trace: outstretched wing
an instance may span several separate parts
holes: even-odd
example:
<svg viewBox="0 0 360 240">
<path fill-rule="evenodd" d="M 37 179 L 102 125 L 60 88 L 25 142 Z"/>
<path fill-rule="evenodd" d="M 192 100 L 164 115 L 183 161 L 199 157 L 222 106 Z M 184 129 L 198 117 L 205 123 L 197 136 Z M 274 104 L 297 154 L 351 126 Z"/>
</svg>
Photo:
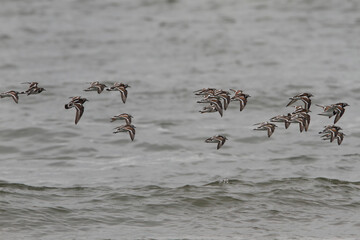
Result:
<svg viewBox="0 0 360 240">
<path fill-rule="evenodd" d="M 74 103 L 74 105 L 76 109 L 75 124 L 77 124 L 82 116 L 82 115 L 84 111 L 84 106 L 82 104 L 78 103 Z"/>
<path fill-rule="evenodd" d="M 9 93 L 14 101 L 16 102 L 14 103 L 18 103 L 18 97 L 17 93 L 10 92 L 12 93 Z"/>
<path fill-rule="evenodd" d="M 337 140 L 338 145 L 341 145 L 342 141 L 343 141 L 344 135 L 343 133 L 338 133 Z"/>
<path fill-rule="evenodd" d="M 275 129 L 273 128 L 275 127 L 267 126 L 267 129 L 268 137 L 272 137 L 271 136 L 273 133 Z"/>
<path fill-rule="evenodd" d="M 131 140 L 133 141 L 135 136 L 135 129 L 133 128 L 129 128 L 131 129 L 128 129 Z"/>
<path fill-rule="evenodd" d="M 299 99 L 295 98 L 290 98 L 290 102 L 285 106 L 287 107 L 291 105 L 297 101 Z"/>
<path fill-rule="evenodd" d="M 211 102 L 211 103 L 219 113 L 221 116 L 222 118 L 223 114 L 223 110 L 221 106 L 222 105 L 217 104 L 219 103 L 222 104 L 220 102 L 216 103 L 217 102 Z"/>
<path fill-rule="evenodd" d="M 240 100 L 240 111 L 242 111 L 245 107 L 247 103 L 247 99 L 244 97 L 242 97 L 238 100 Z"/>
<path fill-rule="evenodd" d="M 119 89 L 123 103 L 126 103 L 127 95 L 127 90 L 124 88 L 119 88 Z"/>
<path fill-rule="evenodd" d="M 339 121 L 339 120 L 343 115 L 345 111 L 345 108 L 339 107 L 338 106 L 336 116 L 334 120 L 334 124 L 337 124 L 335 123 Z"/>
</svg>

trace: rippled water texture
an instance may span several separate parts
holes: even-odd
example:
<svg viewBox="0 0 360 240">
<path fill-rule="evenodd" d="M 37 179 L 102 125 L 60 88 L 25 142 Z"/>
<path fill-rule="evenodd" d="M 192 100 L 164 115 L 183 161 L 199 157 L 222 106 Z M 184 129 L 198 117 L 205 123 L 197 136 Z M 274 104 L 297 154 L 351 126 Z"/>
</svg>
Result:
<svg viewBox="0 0 360 240">
<path fill-rule="evenodd" d="M 40 1 L 2 0 L 0 10 L 0 91 L 16 90 L 23 91 L 28 87 L 21 82 L 36 81 L 47 90 L 39 95 L 21 96 L 18 105 L 9 98 L 0 99 L 0 239 L 317 239 L 357 239 L 360 235 L 360 130 L 359 102 L 360 98 L 360 3 L 356 0 L 343 1 L 313 0 L 300 1 L 282 0 L 267 1 L 143 0 L 139 1 L 89 0 Z M 289 97 L 302 92 L 314 94 L 309 131 L 301 134 L 294 123 L 287 131 L 281 123 L 270 139 L 265 132 L 252 131 L 253 124 L 294 110 L 286 106 Z M 251 96 L 244 111 L 239 112 L 239 102 L 232 102 L 222 118 L 218 113 L 200 114 L 202 106 L 192 92 L 205 87 L 242 89 Z M 325 105 L 344 101 L 350 105 L 338 123 L 346 135 L 341 146 L 320 139 L 318 132 L 334 120 L 316 114 L 322 112 L 315 104 Z M 126 104 L 122 103 L 119 92 L 82 92 L 92 81 L 100 81 L 110 85 L 114 82 L 125 82 L 131 86 Z M 136 137 L 132 143 L 127 133 L 112 134 L 113 129 L 123 122 L 110 122 L 111 117 L 124 111 L 134 116 L 133 122 L 136 127 Z M 75 111 L 63 109 L 70 96 L 81 95 L 91 100 L 85 104 L 85 112 L 78 125 L 74 125 Z M 204 143 L 205 138 L 224 133 L 229 139 L 220 150 L 216 150 L 216 144 Z"/>
</svg>

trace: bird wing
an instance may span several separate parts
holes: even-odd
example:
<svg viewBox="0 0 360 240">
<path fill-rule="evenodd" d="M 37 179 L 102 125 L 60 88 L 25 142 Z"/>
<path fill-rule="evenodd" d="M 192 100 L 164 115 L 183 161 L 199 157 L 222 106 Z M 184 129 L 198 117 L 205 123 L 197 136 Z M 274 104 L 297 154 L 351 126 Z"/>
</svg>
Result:
<svg viewBox="0 0 360 240">
<path fill-rule="evenodd" d="M 221 106 L 220 107 L 219 102 L 211 102 L 210 104 L 215 107 L 215 108 L 219 113 L 221 116 L 222 118 L 223 114 L 223 110 Z"/>
<path fill-rule="evenodd" d="M 15 102 L 18 103 L 18 97 L 17 93 L 9 92 L 11 93 L 9 93 Z"/>
<path fill-rule="evenodd" d="M 133 142 L 135 135 L 135 129 L 133 128 L 129 128 L 128 131 L 131 139 Z"/>
<path fill-rule="evenodd" d="M 82 115 L 84 111 L 84 106 L 82 104 L 78 103 L 74 103 L 74 105 L 76 109 L 75 124 L 77 124 L 82 116 Z"/>
<path fill-rule="evenodd" d="M 337 141 L 338 145 L 341 145 L 342 142 L 344 137 L 344 134 L 340 133 L 338 133 L 337 137 Z"/>
<path fill-rule="evenodd" d="M 267 129 L 268 137 L 271 137 L 272 133 L 273 135 L 274 130 L 275 130 L 273 126 L 267 126 Z"/>
<path fill-rule="evenodd" d="M 223 144 L 223 142 L 222 141 L 218 141 L 217 148 L 218 151 L 219 147 L 220 149 Z"/>
<path fill-rule="evenodd" d="M 285 106 L 287 107 L 291 105 L 297 101 L 299 99 L 295 98 L 290 98 L 290 102 Z"/>
<path fill-rule="evenodd" d="M 303 122 L 299 122 L 299 126 L 300 132 L 303 132 L 304 128 L 304 123 Z"/>
<path fill-rule="evenodd" d="M 118 88 L 120 92 L 123 103 L 125 103 L 127 98 L 127 90 L 124 88 Z"/>
<path fill-rule="evenodd" d="M 338 106 L 336 116 L 334 120 L 334 124 L 339 121 L 339 120 L 343 115 L 345 111 L 345 108 L 339 107 Z"/>
<path fill-rule="evenodd" d="M 240 100 L 240 111 L 242 111 L 245 107 L 247 103 L 247 99 L 245 97 L 241 97 Z"/>
<path fill-rule="evenodd" d="M 131 119 L 128 115 L 127 117 L 124 117 L 124 119 L 127 125 L 130 125 L 131 123 Z"/>
</svg>

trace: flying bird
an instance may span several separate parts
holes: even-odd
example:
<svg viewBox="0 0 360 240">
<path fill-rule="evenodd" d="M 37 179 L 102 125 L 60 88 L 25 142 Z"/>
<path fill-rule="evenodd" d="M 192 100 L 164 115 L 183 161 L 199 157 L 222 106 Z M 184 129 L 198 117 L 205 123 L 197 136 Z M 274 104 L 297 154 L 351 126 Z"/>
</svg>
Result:
<svg viewBox="0 0 360 240">
<path fill-rule="evenodd" d="M 128 93 L 127 88 L 130 87 L 128 84 L 120 83 L 116 83 L 118 82 L 114 83 L 114 85 L 107 89 L 105 90 L 110 91 L 118 91 L 120 92 L 123 103 L 125 103 L 127 98 Z"/>
<path fill-rule="evenodd" d="M 85 91 L 97 91 L 99 95 L 102 91 L 103 91 L 106 86 L 106 85 L 99 82 L 100 81 L 94 81 L 96 82 L 91 82 L 90 85 L 91 86 L 86 89 L 83 90 Z"/>
<path fill-rule="evenodd" d="M 227 138 L 221 135 L 216 135 L 218 136 L 214 136 L 206 139 L 205 142 L 208 143 L 217 143 L 217 150 L 221 148 L 224 144 L 226 142 Z"/>
<path fill-rule="evenodd" d="M 115 128 L 115 131 L 113 133 L 125 132 L 129 132 L 130 137 L 132 141 L 134 140 L 135 136 L 135 127 L 136 126 L 132 125 L 126 124 L 128 125 L 123 125 Z"/>
<path fill-rule="evenodd" d="M 287 107 L 291 105 L 299 100 L 301 100 L 304 104 L 304 108 L 307 110 L 309 110 L 311 105 L 311 99 L 309 98 L 313 97 L 313 95 L 309 93 L 301 93 L 303 94 L 294 95 L 296 96 L 290 98 L 289 97 L 290 101 L 286 106 Z"/>
<path fill-rule="evenodd" d="M 267 122 L 261 122 L 263 123 L 258 123 L 253 125 L 260 125 L 256 128 L 252 130 L 263 131 L 267 131 L 268 135 L 268 137 L 272 137 L 271 136 L 275 130 L 275 129 L 277 126 L 275 124 Z"/>
<path fill-rule="evenodd" d="M 75 122 L 75 124 L 77 124 L 82 116 L 84 111 L 84 107 L 83 104 L 87 101 L 89 101 L 85 98 L 83 98 L 79 96 L 75 96 L 77 97 L 72 97 L 71 101 L 67 104 L 65 104 L 65 109 L 69 109 L 75 107 L 76 111 Z"/>
<path fill-rule="evenodd" d="M 125 120 L 126 124 L 126 125 L 130 125 L 133 117 L 132 115 L 126 113 L 122 113 L 122 114 L 117 115 L 111 118 L 111 122 L 113 122 L 117 120 Z"/>
</svg>

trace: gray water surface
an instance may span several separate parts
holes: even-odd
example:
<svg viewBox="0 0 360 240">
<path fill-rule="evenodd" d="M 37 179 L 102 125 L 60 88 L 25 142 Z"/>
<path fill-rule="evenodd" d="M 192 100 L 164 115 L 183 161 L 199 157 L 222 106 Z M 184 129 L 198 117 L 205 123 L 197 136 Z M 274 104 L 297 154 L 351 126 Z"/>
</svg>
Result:
<svg viewBox="0 0 360 240">
<path fill-rule="evenodd" d="M 39 95 L 21 96 L 18 105 L 9 98 L 0 99 L 0 239 L 358 239 L 360 235 L 360 117 L 358 113 L 360 96 L 360 1 L 302 1 L 280 0 L 273 1 L 147 0 L 138 1 L 90 0 L 37 0 L 0 0 L 0 91 L 16 90 L 23 91 L 28 87 L 21 82 L 36 81 L 47 90 Z M 301 134 L 295 124 L 286 130 L 281 123 L 270 139 L 265 132 L 253 131 L 253 124 L 293 110 L 285 107 L 290 96 L 308 91 L 314 94 L 309 131 Z M 240 112 L 238 102 L 232 102 L 222 118 L 218 113 L 200 114 L 202 106 L 192 91 L 206 87 L 242 89 L 251 96 L 245 110 Z M 346 135 L 341 146 L 320 139 L 318 132 L 334 120 L 317 115 L 322 110 L 314 104 L 329 104 L 346 101 L 350 105 L 338 123 Z M 119 92 L 84 92 L 91 81 L 101 81 L 110 86 L 113 82 L 125 82 L 131 86 L 126 104 L 122 103 Z M 123 122 L 110 122 L 110 117 L 123 112 L 133 114 L 137 133 L 132 143 L 127 133 L 112 134 L 113 129 Z M 70 97 L 77 95 L 88 98 L 83 116 L 78 125 L 74 125 L 75 111 L 63 109 Z M 215 144 L 208 144 L 203 140 L 217 134 L 224 134 L 229 139 L 219 151 Z"/>
</svg>

